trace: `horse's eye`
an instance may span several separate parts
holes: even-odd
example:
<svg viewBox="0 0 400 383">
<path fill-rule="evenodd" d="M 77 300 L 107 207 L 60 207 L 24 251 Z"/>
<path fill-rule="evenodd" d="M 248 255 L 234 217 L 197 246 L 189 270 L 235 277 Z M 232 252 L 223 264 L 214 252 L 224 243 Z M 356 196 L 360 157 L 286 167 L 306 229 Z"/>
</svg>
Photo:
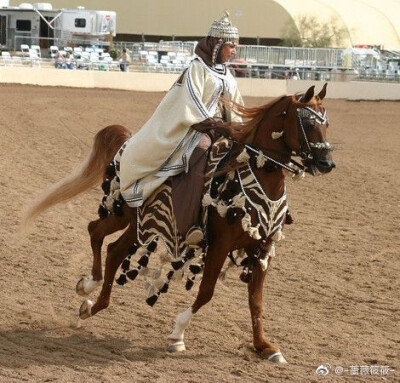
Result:
<svg viewBox="0 0 400 383">
<path fill-rule="evenodd" d="M 314 119 L 310 119 L 308 118 L 303 120 L 303 126 L 305 130 L 310 130 L 314 128 L 315 124 L 315 120 Z"/>
</svg>

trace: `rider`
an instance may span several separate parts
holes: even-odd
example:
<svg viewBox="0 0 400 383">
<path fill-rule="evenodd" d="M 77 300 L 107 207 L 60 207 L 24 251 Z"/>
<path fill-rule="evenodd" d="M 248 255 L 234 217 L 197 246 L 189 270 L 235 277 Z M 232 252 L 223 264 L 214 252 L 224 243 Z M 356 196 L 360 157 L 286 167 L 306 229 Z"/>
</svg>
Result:
<svg viewBox="0 0 400 383">
<path fill-rule="evenodd" d="M 210 118 L 219 118 L 226 122 L 241 121 L 240 117 L 233 113 L 220 102 L 222 97 L 243 105 L 243 103 L 236 81 L 225 64 L 235 54 L 239 38 L 238 30 L 231 22 L 227 11 L 222 18 L 213 22 L 207 36 L 200 40 L 195 50 L 195 58 L 168 92 L 154 113 L 137 134 L 128 140 L 121 156 L 117 155 L 116 160 L 120 162 L 120 187 L 122 196 L 130 207 L 139 207 L 168 177 L 175 176 L 172 180 L 174 209 L 180 233 L 187 234 L 187 243 L 192 244 L 198 243 L 202 238 L 202 232 L 197 226 L 199 219 L 199 215 L 206 162 L 206 152 L 212 142 L 208 135 L 195 130 L 191 126 Z"/>
</svg>

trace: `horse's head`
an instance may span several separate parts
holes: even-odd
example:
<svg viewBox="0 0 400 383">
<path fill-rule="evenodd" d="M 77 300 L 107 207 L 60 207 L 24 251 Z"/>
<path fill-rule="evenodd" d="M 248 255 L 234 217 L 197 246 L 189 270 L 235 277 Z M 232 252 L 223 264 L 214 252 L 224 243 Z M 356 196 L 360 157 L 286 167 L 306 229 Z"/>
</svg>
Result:
<svg viewBox="0 0 400 383">
<path fill-rule="evenodd" d="M 336 166 L 331 154 L 333 148 L 327 140 L 327 135 L 328 121 L 326 111 L 322 104 L 322 101 L 326 94 L 327 83 L 317 95 L 314 95 L 314 86 L 310 87 L 304 94 L 298 95 L 293 97 L 284 116 L 286 122 L 284 125 L 284 141 L 291 151 L 300 156 L 307 172 L 313 175 L 329 173 Z"/>
</svg>

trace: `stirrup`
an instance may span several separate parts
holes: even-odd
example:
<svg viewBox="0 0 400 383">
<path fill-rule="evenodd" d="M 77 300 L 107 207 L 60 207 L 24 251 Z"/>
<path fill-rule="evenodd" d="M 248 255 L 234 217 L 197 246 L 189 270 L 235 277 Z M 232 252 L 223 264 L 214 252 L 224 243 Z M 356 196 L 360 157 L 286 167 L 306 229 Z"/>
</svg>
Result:
<svg viewBox="0 0 400 383">
<path fill-rule="evenodd" d="M 203 241 L 204 237 L 203 231 L 198 227 L 194 226 L 195 227 L 190 228 L 186 235 L 186 241 L 185 239 L 186 244 L 190 247 L 199 247 L 199 244 Z"/>
</svg>

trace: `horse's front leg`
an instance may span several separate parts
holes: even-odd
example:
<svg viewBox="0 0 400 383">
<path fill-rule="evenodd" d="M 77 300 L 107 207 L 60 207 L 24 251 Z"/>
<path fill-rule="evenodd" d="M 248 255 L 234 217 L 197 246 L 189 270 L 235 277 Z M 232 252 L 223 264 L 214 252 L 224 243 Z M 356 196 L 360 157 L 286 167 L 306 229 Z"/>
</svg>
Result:
<svg viewBox="0 0 400 383">
<path fill-rule="evenodd" d="M 287 363 L 282 354 L 277 347 L 273 345 L 265 338 L 262 321 L 263 303 L 263 287 L 266 274 L 267 271 L 263 269 L 262 265 L 258 262 L 253 265 L 252 274 L 252 278 L 248 285 L 248 293 L 253 332 L 253 343 L 256 350 L 266 356 L 271 361 L 277 363 Z"/>
<path fill-rule="evenodd" d="M 130 218 L 129 212 L 125 208 L 123 216 L 112 215 L 90 222 L 88 226 L 88 231 L 90 236 L 90 240 L 93 257 L 92 271 L 91 276 L 84 275 L 78 282 L 76 286 L 76 291 L 78 295 L 85 296 L 89 295 L 95 288 L 101 285 L 102 281 L 102 273 L 101 252 L 103 243 L 105 237 L 119 230 L 123 229 L 128 225 Z"/>
<path fill-rule="evenodd" d="M 171 352 L 180 351 L 185 351 L 184 337 L 184 333 L 188 326 L 193 315 L 204 305 L 210 301 L 213 295 L 216 283 L 221 270 L 228 254 L 228 249 L 224 249 L 219 243 L 217 247 L 215 244 L 210 246 L 206 256 L 203 275 L 197 296 L 194 304 L 185 311 L 177 316 L 174 331 L 168 337 L 170 343 L 167 349 Z"/>
<path fill-rule="evenodd" d="M 132 221 L 128 228 L 121 236 L 121 237 L 114 242 L 108 245 L 105 266 L 104 280 L 101 291 L 95 303 L 89 300 L 84 301 L 81 306 L 79 312 L 80 319 L 85 319 L 108 307 L 109 306 L 112 287 L 115 277 L 115 275 L 119 267 L 128 254 L 129 248 L 136 237 L 136 222 Z"/>
</svg>

